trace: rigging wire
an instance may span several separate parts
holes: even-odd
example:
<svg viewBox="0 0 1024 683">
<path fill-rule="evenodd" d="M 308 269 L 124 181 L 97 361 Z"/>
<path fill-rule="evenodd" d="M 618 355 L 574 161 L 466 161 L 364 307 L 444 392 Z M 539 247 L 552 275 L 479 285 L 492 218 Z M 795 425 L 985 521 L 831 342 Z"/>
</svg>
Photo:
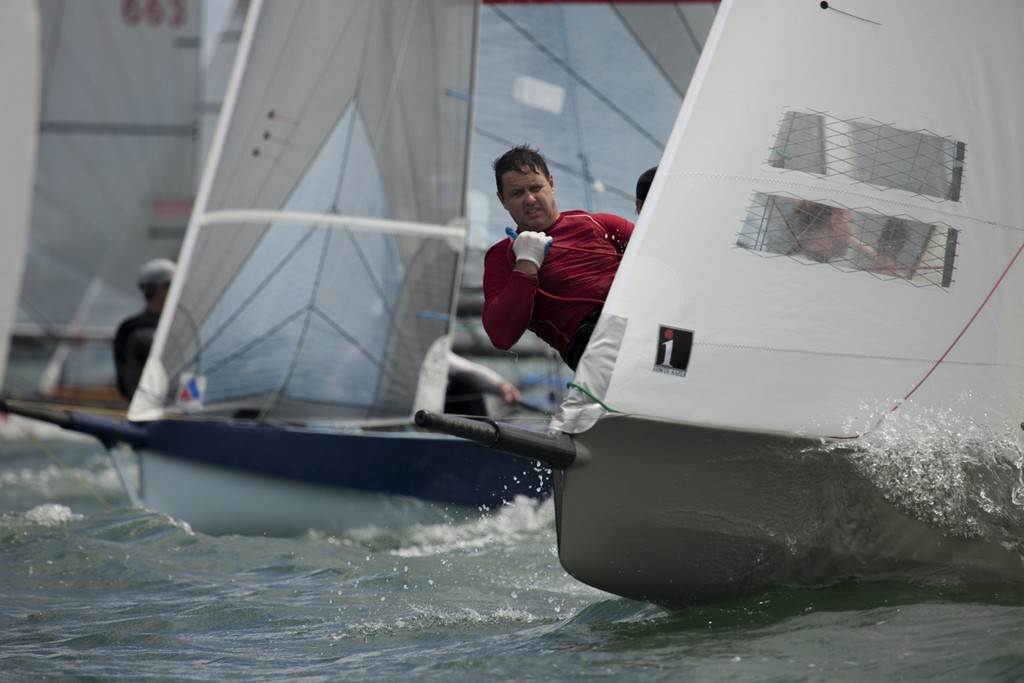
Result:
<svg viewBox="0 0 1024 683">
<path fill-rule="evenodd" d="M 528 41 L 538 50 L 559 66 L 576 82 L 621 118 L 625 123 L 636 131 L 659 150 L 665 142 L 660 140 L 627 112 L 619 106 L 609 97 L 603 93 L 579 72 L 553 52 L 507 14 L 493 5 L 491 9 L 511 27 Z"/>
<path fill-rule="evenodd" d="M 580 165 L 580 170 L 583 180 L 582 186 L 584 197 L 584 205 L 588 211 L 594 211 L 593 204 L 593 184 L 594 180 L 591 174 L 583 140 L 583 124 L 577 94 L 577 85 L 575 79 L 570 79 L 567 88 L 568 99 L 577 145 L 577 155 Z M 561 38 L 560 42 L 564 56 L 563 60 L 568 73 L 574 71 L 570 61 L 571 57 L 569 50 L 570 38 L 566 23 L 565 6 L 557 5 L 559 31 Z"/>
<path fill-rule="evenodd" d="M 620 252 L 611 253 L 595 249 L 567 246 L 552 242 L 549 248 L 567 251 L 575 251 L 602 256 L 611 256 L 620 260 L 623 254 Z M 584 297 L 564 297 L 552 294 L 538 287 L 537 293 L 554 300 L 569 302 L 586 302 L 604 305 L 605 301 L 603 300 Z M 511 266 L 514 266 L 516 259 L 511 245 L 513 241 L 509 240 L 509 244 L 507 253 Z M 505 230 L 511 230 L 510 227 Z"/>
<path fill-rule="evenodd" d="M 662 64 L 651 52 L 646 46 L 645 42 L 627 19 L 619 5 L 612 4 L 612 8 L 639 46 L 651 56 L 651 61 L 663 75 L 667 82 L 674 83 L 675 79 L 667 72 Z M 679 22 L 689 39 L 696 53 L 701 54 L 704 46 L 694 30 L 689 19 L 680 4 L 676 3 L 674 9 Z M 685 95 L 685 87 L 682 92 L 677 89 L 679 96 Z"/>
</svg>

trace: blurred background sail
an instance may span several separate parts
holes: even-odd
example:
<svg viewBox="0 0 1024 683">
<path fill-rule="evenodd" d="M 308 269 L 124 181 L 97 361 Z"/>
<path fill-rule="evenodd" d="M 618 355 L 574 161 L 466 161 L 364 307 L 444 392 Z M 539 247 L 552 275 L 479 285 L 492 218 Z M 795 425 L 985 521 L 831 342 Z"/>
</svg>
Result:
<svg viewBox="0 0 1024 683">
<path fill-rule="evenodd" d="M 27 232 L 37 141 L 36 128 L 39 82 L 39 61 L 36 46 L 39 34 L 39 20 L 35 3 L 31 0 L 19 0 L 0 4 L 0 79 L 5 85 L 5 96 L 0 102 L 0 155 L 4 160 L 0 175 L 0 203 L 4 208 L 4 220 L 0 226 L 0 338 L 0 380 L 4 378 L 20 278 L 23 266 L 23 254 Z"/>
<path fill-rule="evenodd" d="M 77 385 L 113 387 L 114 369 L 109 339 L 120 320 L 143 307 L 136 279 L 140 265 L 152 257 L 177 257 L 195 191 L 199 161 L 197 137 L 200 84 L 200 4 L 198 0 L 90 0 L 84 1 L 40 0 L 42 86 L 39 107 L 39 142 L 28 245 L 16 319 L 14 352 L 21 361 L 7 383 L 21 390 L 35 391 L 41 373 L 44 392 Z M 46 369 L 31 365 L 33 357 Z"/>
</svg>

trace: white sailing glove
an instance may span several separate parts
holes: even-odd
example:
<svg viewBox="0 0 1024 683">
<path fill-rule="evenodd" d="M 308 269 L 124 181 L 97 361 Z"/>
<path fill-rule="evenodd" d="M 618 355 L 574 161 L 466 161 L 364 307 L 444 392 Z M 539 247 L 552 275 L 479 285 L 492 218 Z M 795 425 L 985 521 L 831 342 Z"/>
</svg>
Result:
<svg viewBox="0 0 1024 683">
<path fill-rule="evenodd" d="M 524 260 L 532 262 L 539 269 L 550 246 L 554 239 L 543 232 L 528 231 L 524 231 L 517 236 L 513 243 L 513 250 L 517 260 Z"/>
</svg>

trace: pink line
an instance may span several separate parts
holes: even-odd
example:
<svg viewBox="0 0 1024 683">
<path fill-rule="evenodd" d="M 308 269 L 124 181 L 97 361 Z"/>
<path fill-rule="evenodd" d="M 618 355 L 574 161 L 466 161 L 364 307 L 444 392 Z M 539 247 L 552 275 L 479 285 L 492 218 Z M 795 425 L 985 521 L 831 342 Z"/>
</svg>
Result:
<svg viewBox="0 0 1024 683">
<path fill-rule="evenodd" d="M 854 436 L 846 436 L 828 437 L 835 439 L 854 439 L 859 438 L 877 429 L 888 415 L 893 413 L 920 388 L 946 358 L 971 326 L 997 289 L 1024 249 L 1024 244 L 1022 244 L 1008 263 L 991 289 L 964 327 L 941 356 L 928 371 L 901 400 L 892 406 L 889 411 L 881 416 L 872 428 L 865 432 Z"/>
</svg>

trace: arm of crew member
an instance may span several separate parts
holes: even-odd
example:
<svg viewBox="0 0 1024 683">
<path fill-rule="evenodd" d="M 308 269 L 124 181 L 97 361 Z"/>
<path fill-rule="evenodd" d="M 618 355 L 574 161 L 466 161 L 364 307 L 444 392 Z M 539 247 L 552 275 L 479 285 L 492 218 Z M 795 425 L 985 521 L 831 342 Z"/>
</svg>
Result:
<svg viewBox="0 0 1024 683">
<path fill-rule="evenodd" d="M 506 403 L 513 403 L 521 400 L 520 392 L 516 387 L 494 370 L 488 367 L 459 356 L 452 352 L 448 352 L 448 370 L 450 378 L 460 380 L 478 392 L 492 394 L 500 398 Z"/>
<path fill-rule="evenodd" d="M 518 261 L 515 268 L 509 271 L 507 264 L 503 270 L 495 268 L 485 268 L 484 283 L 485 304 L 482 318 L 484 328 L 492 344 L 499 349 L 509 349 L 519 340 L 528 327 L 532 315 L 535 295 L 538 287 L 537 268 L 530 262 Z M 522 263 L 531 268 L 525 269 L 519 268 Z"/>
</svg>

